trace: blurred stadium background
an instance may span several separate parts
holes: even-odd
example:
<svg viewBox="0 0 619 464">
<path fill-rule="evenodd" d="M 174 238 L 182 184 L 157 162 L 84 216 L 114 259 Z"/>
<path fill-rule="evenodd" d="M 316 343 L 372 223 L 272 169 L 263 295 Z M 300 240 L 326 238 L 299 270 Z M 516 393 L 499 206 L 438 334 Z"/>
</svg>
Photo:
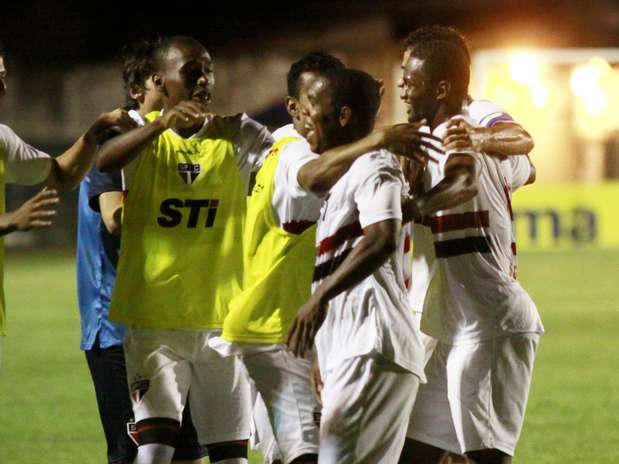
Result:
<svg viewBox="0 0 619 464">
<path fill-rule="evenodd" d="M 51 153 L 61 154 L 98 113 L 123 103 L 118 53 L 122 44 L 137 38 L 179 33 L 195 36 L 210 48 L 215 59 L 216 85 L 213 110 L 223 113 L 246 112 L 272 127 L 288 122 L 281 102 L 285 93 L 285 75 L 291 62 L 308 50 L 326 50 L 384 80 L 386 89 L 379 123 L 404 122 L 405 114 L 397 88 L 402 40 L 414 27 L 431 23 L 452 24 L 467 35 L 473 54 L 472 97 L 489 99 L 505 107 L 534 137 L 536 146 L 531 156 L 538 169 L 537 183 L 514 196 L 521 278 L 537 303 L 547 328 L 538 359 L 524 432 L 516 463 L 619 462 L 618 330 L 619 326 L 619 212 L 619 3 L 611 0 L 577 1 L 370 1 L 309 2 L 275 7 L 273 1 L 254 4 L 231 2 L 216 7 L 185 5 L 153 14 L 136 4 L 121 9 L 68 2 L 23 2 L 3 6 L 0 40 L 6 44 L 9 71 L 8 94 L 0 105 L 0 122 L 11 126 L 24 140 Z M 73 261 L 77 197 L 75 192 L 62 195 L 63 203 L 55 228 L 41 233 L 13 234 L 7 237 L 6 286 L 9 334 L 4 343 L 4 364 L 0 372 L 0 463 L 28 464 L 42 462 L 103 463 L 103 441 L 86 364 L 79 349 L 79 329 Z M 12 209 L 36 190 L 9 186 L 7 206 Z"/>
</svg>

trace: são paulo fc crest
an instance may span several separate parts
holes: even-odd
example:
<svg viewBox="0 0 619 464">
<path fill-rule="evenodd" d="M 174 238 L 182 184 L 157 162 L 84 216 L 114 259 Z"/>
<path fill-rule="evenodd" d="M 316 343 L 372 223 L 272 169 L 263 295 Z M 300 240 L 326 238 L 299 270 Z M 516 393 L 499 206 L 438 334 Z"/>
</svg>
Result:
<svg viewBox="0 0 619 464">
<path fill-rule="evenodd" d="M 177 170 L 181 178 L 187 185 L 191 185 L 200 173 L 200 164 L 184 163 L 177 163 Z"/>
</svg>

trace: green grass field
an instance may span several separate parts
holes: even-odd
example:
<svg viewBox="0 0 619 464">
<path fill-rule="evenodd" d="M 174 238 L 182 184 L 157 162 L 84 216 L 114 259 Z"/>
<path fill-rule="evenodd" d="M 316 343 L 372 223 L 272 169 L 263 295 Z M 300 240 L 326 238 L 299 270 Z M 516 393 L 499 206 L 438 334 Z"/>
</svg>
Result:
<svg viewBox="0 0 619 464">
<path fill-rule="evenodd" d="M 570 252 L 521 255 L 520 273 L 524 286 L 530 291 L 542 314 L 546 329 L 539 352 L 525 425 L 515 462 L 535 464 L 577 462 L 589 464 L 619 462 L 619 279 L 619 251 L 576 251 Z M 5 274 L 9 330 L 3 346 L 3 364 L 0 370 L 0 464 L 73 463 L 105 463 L 104 441 L 96 410 L 94 395 L 83 354 L 79 350 L 79 323 L 75 292 L 73 257 L 65 254 L 39 256 L 14 252 L 7 255 Z"/>
</svg>

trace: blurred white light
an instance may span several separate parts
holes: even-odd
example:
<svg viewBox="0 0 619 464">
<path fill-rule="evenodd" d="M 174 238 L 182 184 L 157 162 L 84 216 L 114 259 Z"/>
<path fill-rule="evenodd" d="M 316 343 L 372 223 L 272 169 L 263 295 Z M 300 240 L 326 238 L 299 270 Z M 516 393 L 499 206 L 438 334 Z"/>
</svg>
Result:
<svg viewBox="0 0 619 464">
<path fill-rule="evenodd" d="M 532 98 L 533 104 L 536 108 L 540 109 L 544 107 L 547 102 L 549 97 L 549 93 L 548 89 L 544 84 L 539 83 L 532 86 Z"/>
<path fill-rule="evenodd" d="M 511 78 L 516 82 L 527 85 L 535 85 L 540 80 L 540 65 L 537 59 L 530 54 L 522 53 L 512 57 L 509 67 Z"/>
<path fill-rule="evenodd" d="M 609 104 L 609 96 L 604 92 L 598 89 L 593 89 L 595 90 L 589 92 L 587 95 L 583 96 L 583 100 L 586 112 L 591 116 L 598 116 L 605 112 L 608 108 Z"/>
<path fill-rule="evenodd" d="M 589 95 L 598 91 L 598 80 L 601 74 L 601 70 L 597 67 L 596 67 L 589 64 L 576 67 L 572 73 L 570 81 L 570 88 L 575 95 L 585 98 Z"/>
</svg>

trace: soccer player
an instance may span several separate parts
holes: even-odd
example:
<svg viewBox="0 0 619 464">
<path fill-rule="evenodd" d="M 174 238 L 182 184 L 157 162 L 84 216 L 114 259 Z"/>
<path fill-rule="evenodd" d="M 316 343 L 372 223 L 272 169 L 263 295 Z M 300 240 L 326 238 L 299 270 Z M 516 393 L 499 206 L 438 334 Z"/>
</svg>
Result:
<svg viewBox="0 0 619 464">
<path fill-rule="evenodd" d="M 387 150 L 373 150 L 360 157 L 329 191 L 317 224 L 316 237 L 317 248 L 311 297 L 299 310 L 289 334 L 288 343 L 295 354 L 301 356 L 312 349 L 314 343 L 323 381 L 320 455 L 319 463 L 397 463 L 404 440 L 408 418 L 419 382 L 423 380 L 423 346 L 406 301 L 401 258 L 402 195 L 405 182 L 397 158 Z M 306 119 L 307 139 L 314 153 L 322 153 L 334 146 L 361 138 L 372 130 L 380 99 L 380 85 L 367 74 L 356 70 L 330 71 L 317 78 L 301 96 L 300 104 Z"/>
<path fill-rule="evenodd" d="M 516 280 L 516 261 L 511 208 L 511 193 L 519 187 L 533 181 L 536 174 L 527 156 L 495 156 L 501 152 L 473 142 L 475 128 L 484 118 L 469 118 L 475 110 L 468 97 L 469 57 L 459 44 L 424 29 L 409 36 L 404 61 L 404 97 L 412 120 L 426 118 L 434 134 L 443 138 L 446 154 L 435 168 L 427 168 L 424 190 L 415 200 L 418 211 L 430 228 L 436 260 L 424 304 L 421 329 L 438 341 L 426 368 L 428 383 L 420 387 L 409 426 L 407 447 L 400 462 L 439 463 L 447 451 L 465 454 L 472 463 L 507 463 L 511 460 L 522 425 L 536 349 L 543 329 L 535 304 Z"/>
<path fill-rule="evenodd" d="M 120 244 L 120 215 L 123 193 L 122 171 L 103 173 L 94 167 L 80 185 L 78 212 L 77 263 L 78 297 L 80 309 L 82 332 L 81 348 L 85 353 L 95 390 L 99 413 L 107 444 L 107 456 L 109 464 L 131 464 L 137 452 L 137 447 L 127 432 L 127 424 L 132 421 L 133 414 L 127 381 L 125 361 L 122 345 L 125 329 L 123 325 L 112 322 L 108 318 L 111 295 L 114 284 Z M 162 95 L 155 88 L 152 81 L 152 54 L 157 44 L 153 42 L 142 41 L 126 49 L 123 59 L 123 74 L 129 114 L 137 123 L 143 125 L 143 117 L 152 111 L 161 109 Z M 206 449 L 198 444 L 188 405 L 184 410 L 179 439 L 174 456 L 174 462 L 198 464 L 206 454 Z"/>
<path fill-rule="evenodd" d="M 310 379 L 310 360 L 295 357 L 285 347 L 285 338 L 296 311 L 309 297 L 313 270 L 315 227 L 323 201 L 322 196 L 346 171 L 355 160 L 369 151 L 385 147 L 411 146 L 422 142 L 426 137 L 418 132 L 419 125 L 401 125 L 378 130 L 354 142 L 334 147 L 317 156 L 303 137 L 306 133 L 305 121 L 298 109 L 300 90 L 310 85 L 325 71 L 345 68 L 338 59 L 322 53 L 308 53 L 291 66 L 288 76 L 288 95 L 285 102 L 294 122 L 274 132 L 276 143 L 256 177 L 256 183 L 248 204 L 248 217 L 245 232 L 245 270 L 243 291 L 231 301 L 230 311 L 226 317 L 221 340 L 215 340 L 220 351 L 244 352 L 244 362 L 259 392 L 265 401 L 284 462 L 316 462 L 318 451 L 318 426 L 316 419 L 320 409 L 312 393 Z"/>
<path fill-rule="evenodd" d="M 192 415 L 200 443 L 207 443 L 210 462 L 246 463 L 250 413 L 249 389 L 238 357 L 222 357 L 208 346 L 208 339 L 219 333 L 230 300 L 240 289 L 242 273 L 242 235 L 250 173 L 257 170 L 273 141 L 268 131 L 245 115 L 224 117 L 208 114 L 213 78 L 213 63 L 207 50 L 194 38 L 178 36 L 165 39 L 155 53 L 153 84 L 163 95 L 163 111 L 147 115 L 148 124 L 109 140 L 100 151 L 99 166 L 105 170 L 123 167 L 136 159 L 134 171 L 126 174 L 129 193 L 124 205 L 121 251 L 109 318 L 129 325 L 124 345 L 136 424 L 136 435 L 139 445 L 136 463 L 170 463 L 176 442 L 183 409 L 189 388 Z"/>
<path fill-rule="evenodd" d="M 130 123 L 130 119 L 124 110 L 116 110 L 112 112 L 101 114 L 90 127 L 66 152 L 55 158 L 26 144 L 8 126 L 0 125 L 0 235 L 6 235 L 10 232 L 49 227 L 55 214 L 55 206 L 58 202 L 57 190 L 68 190 L 76 187 L 91 166 L 97 145 L 107 131 L 113 126 L 127 127 Z M 28 185 L 45 184 L 45 188 L 15 211 L 5 213 L 4 183 L 12 183 Z M 7 72 L 4 61 L 6 51 L 0 43 L 0 99 L 5 95 L 7 88 L 6 84 Z M 5 336 L 5 314 L 3 289 L 0 282 L 0 337 Z M 2 278 L 3 249 L 0 245 L 0 280 Z"/>
</svg>

